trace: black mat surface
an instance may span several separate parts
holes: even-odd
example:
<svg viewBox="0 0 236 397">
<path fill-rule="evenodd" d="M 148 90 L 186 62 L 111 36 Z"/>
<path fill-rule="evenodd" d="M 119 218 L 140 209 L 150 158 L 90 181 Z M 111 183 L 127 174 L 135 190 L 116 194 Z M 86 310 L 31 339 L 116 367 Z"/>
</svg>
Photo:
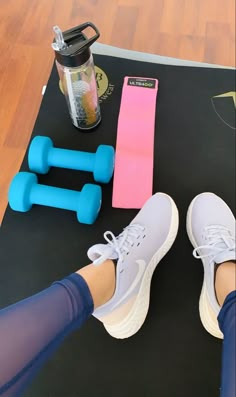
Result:
<svg viewBox="0 0 236 397">
<path fill-rule="evenodd" d="M 71 124 L 63 96 L 59 90 L 57 72 L 53 69 L 32 135 L 47 135 L 52 137 L 56 146 L 82 150 L 95 150 L 100 143 L 115 145 L 117 124 L 123 79 L 125 75 L 158 78 L 160 83 L 157 103 L 155 149 L 154 192 L 162 191 L 172 195 L 180 211 L 180 228 L 178 237 L 172 249 L 159 265 L 153 277 L 150 310 L 146 321 L 140 332 L 128 340 L 119 341 L 109 336 L 99 322 L 93 318 L 80 330 L 69 337 L 43 369 L 26 394 L 31 397 L 176 397 L 215 397 L 219 396 L 221 353 L 221 342 L 208 334 L 201 325 L 198 312 L 198 303 L 203 274 L 201 264 L 192 258 L 192 249 L 185 231 L 185 219 L 188 206 L 194 196 L 204 191 L 211 191 L 221 196 L 234 211 L 235 185 L 235 131 L 231 125 L 234 121 L 235 109 L 232 97 L 218 98 L 214 96 L 235 90 L 234 71 L 157 65 L 103 56 L 95 56 L 96 64 L 105 71 L 114 90 L 102 103 L 103 122 L 97 130 L 88 134 L 77 131 Z M 88 263 L 86 251 L 93 243 L 102 242 L 103 231 L 111 230 L 116 234 L 134 217 L 136 210 L 111 209 L 112 184 L 103 187 L 103 207 L 97 222 L 92 226 L 79 224 L 74 213 L 50 208 L 35 206 L 29 213 L 23 214 L 7 209 L 0 232 L 0 308 L 42 290 L 55 280 L 63 277 Z M 80 190 L 84 183 L 93 182 L 91 174 L 57 169 L 52 169 L 48 175 L 39 177 L 41 183 Z M 21 170 L 28 170 L 26 159 Z"/>
</svg>

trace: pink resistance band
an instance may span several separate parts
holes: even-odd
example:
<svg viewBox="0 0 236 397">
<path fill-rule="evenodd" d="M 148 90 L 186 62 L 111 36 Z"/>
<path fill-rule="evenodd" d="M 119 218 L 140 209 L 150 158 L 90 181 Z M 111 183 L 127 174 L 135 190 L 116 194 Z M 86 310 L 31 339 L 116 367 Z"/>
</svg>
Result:
<svg viewBox="0 0 236 397">
<path fill-rule="evenodd" d="M 118 208 L 141 208 L 147 199 L 152 195 L 153 177 L 153 160 L 156 99 L 158 88 L 158 79 L 130 77 L 125 77 L 123 86 L 118 125 L 116 148 L 116 154 L 114 178 L 112 206 Z"/>
</svg>

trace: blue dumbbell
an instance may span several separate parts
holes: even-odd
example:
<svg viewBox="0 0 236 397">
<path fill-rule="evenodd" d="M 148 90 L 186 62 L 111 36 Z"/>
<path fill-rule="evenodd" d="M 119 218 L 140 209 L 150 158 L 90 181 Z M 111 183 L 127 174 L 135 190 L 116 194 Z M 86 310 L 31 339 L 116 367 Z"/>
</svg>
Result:
<svg viewBox="0 0 236 397">
<path fill-rule="evenodd" d="M 96 220 L 101 207 L 102 198 L 101 187 L 96 185 L 88 184 L 84 185 L 83 189 L 79 192 L 71 190 L 54 187 L 38 184 L 38 180 L 35 174 L 27 172 L 19 172 L 13 179 L 11 183 L 8 195 L 10 207 L 15 211 L 26 212 L 30 210 L 33 204 L 35 204 L 52 207 L 74 211 L 77 213 L 77 218 L 80 223 L 91 224 Z"/>
<path fill-rule="evenodd" d="M 49 137 L 37 136 L 32 140 L 29 150 L 28 157 L 28 162 L 30 170 L 37 173 L 46 174 L 49 170 L 51 166 L 76 170 L 93 172 L 95 181 L 103 183 L 108 183 L 112 177 L 114 169 L 114 156 L 115 154 L 113 146 L 104 145 L 100 145 L 95 153 L 91 153 L 65 149 L 55 148 L 53 146 L 53 142 Z"/>
</svg>

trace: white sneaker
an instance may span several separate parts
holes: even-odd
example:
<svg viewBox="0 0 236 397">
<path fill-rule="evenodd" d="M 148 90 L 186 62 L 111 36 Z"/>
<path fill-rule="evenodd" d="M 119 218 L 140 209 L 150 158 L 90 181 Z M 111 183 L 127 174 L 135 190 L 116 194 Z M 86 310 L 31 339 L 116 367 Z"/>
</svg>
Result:
<svg viewBox="0 0 236 397">
<path fill-rule="evenodd" d="M 204 193 L 197 196 L 190 205 L 187 216 L 187 230 L 189 238 L 194 248 L 193 254 L 195 258 L 202 259 L 204 270 L 204 279 L 199 303 L 200 317 L 203 325 L 208 332 L 214 336 L 223 339 L 223 335 L 219 328 L 217 319 L 220 309 L 215 292 L 215 265 L 228 261 L 236 259 L 235 252 L 235 219 L 233 214 L 230 209 L 224 201 L 213 193 Z"/>
<path fill-rule="evenodd" d="M 88 255 L 95 265 L 98 265 L 107 259 L 117 260 L 116 271 L 116 288 L 113 297 L 105 304 L 96 309 L 93 314 L 97 318 L 103 323 L 108 333 L 114 337 L 122 339 L 130 337 L 140 329 L 145 320 L 149 308 L 150 288 L 152 275 L 157 265 L 171 247 L 176 237 L 178 229 L 178 210 L 173 200 L 168 195 L 161 193 L 157 193 L 148 200 L 137 215 L 118 237 L 115 237 L 112 232 L 108 231 L 103 235 L 108 244 L 97 244 L 89 249 Z"/>
</svg>

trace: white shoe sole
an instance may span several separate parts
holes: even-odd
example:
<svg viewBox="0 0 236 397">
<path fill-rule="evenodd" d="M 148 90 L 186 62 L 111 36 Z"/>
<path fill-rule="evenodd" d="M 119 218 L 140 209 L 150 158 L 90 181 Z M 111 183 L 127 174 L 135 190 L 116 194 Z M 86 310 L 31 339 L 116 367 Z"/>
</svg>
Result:
<svg viewBox="0 0 236 397">
<path fill-rule="evenodd" d="M 199 308 L 200 318 L 203 325 L 206 330 L 213 336 L 218 338 L 223 339 L 223 335 L 220 329 L 218 324 L 217 315 L 211 305 L 208 298 L 206 284 L 206 276 L 208 264 L 204 258 L 202 259 L 204 270 L 204 275 L 203 284 L 200 296 L 199 304 Z M 188 236 L 194 248 L 198 246 L 194 238 L 191 225 L 192 209 L 196 199 L 199 197 L 197 195 L 190 205 L 187 214 L 187 230 Z"/>
<path fill-rule="evenodd" d="M 150 299 L 150 292 L 151 282 L 152 276 L 157 265 L 170 249 L 174 242 L 176 238 L 178 230 L 179 221 L 178 210 L 172 198 L 168 196 L 171 201 L 172 207 L 172 217 L 170 229 L 169 233 L 165 242 L 162 246 L 154 255 L 148 265 L 143 277 L 139 292 L 131 309 L 129 313 L 123 320 L 118 323 L 111 325 L 106 325 L 104 322 L 104 326 L 108 333 L 112 336 L 119 339 L 124 339 L 130 337 L 136 333 L 140 329 L 144 322 L 146 318 L 148 311 Z"/>
</svg>

